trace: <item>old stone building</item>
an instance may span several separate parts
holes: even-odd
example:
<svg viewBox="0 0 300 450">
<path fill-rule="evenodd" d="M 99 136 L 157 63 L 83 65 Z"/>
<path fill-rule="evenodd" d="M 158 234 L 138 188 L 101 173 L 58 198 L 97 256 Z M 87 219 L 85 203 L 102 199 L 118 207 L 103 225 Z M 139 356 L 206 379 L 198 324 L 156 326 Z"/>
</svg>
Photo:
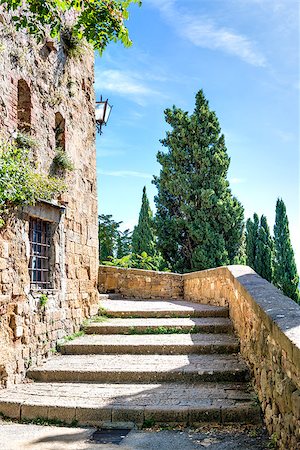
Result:
<svg viewBox="0 0 300 450">
<path fill-rule="evenodd" d="M 97 303 L 97 278 L 98 260 L 96 174 L 94 96 L 94 58 L 92 50 L 87 48 L 79 55 L 71 58 L 62 44 L 49 39 L 38 43 L 24 32 L 17 32 L 3 12 L 0 17 L 0 137 L 2 142 L 9 142 L 19 131 L 31 136 L 36 143 L 34 153 L 35 163 L 41 173 L 50 173 L 58 146 L 73 162 L 74 170 L 61 174 L 68 187 L 67 192 L 50 202 L 39 202 L 34 205 L 19 208 L 0 232 L 0 384 L 5 385 L 21 381 L 27 368 L 47 356 L 59 338 L 78 330 L 83 319 L 96 311 Z"/>
</svg>

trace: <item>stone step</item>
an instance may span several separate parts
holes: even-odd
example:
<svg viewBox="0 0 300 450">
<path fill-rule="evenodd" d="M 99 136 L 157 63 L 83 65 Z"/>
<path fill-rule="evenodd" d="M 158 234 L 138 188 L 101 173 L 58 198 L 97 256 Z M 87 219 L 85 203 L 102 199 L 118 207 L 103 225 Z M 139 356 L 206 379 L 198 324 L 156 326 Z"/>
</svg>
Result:
<svg viewBox="0 0 300 450">
<path fill-rule="evenodd" d="M 246 365 L 239 356 L 234 354 L 228 355 L 197 355 L 193 354 L 187 355 L 130 355 L 70 355 L 56 356 L 46 361 L 42 366 L 31 369 L 27 372 L 28 376 L 36 381 L 53 382 L 106 382 L 125 383 L 182 382 L 190 382 L 209 381 L 213 382 L 224 381 L 245 381 L 249 379 L 249 372 Z"/>
<path fill-rule="evenodd" d="M 108 384 L 66 383 L 33 383 L 20 385 L 0 392 L 0 412 L 8 417 L 16 419 L 30 419 L 43 418 L 49 420 L 59 419 L 67 423 L 77 421 L 78 425 L 91 425 L 99 427 L 127 427 L 142 426 L 146 421 L 158 424 L 180 424 L 191 426 L 204 422 L 223 423 L 260 423 L 259 407 L 255 404 L 253 392 L 249 392 L 247 384 L 241 383 L 205 383 L 187 384 L 183 383 L 145 384 Z"/>
<path fill-rule="evenodd" d="M 124 319 L 117 318 L 105 319 L 103 316 L 103 322 L 98 321 L 92 322 L 85 326 L 84 329 L 85 333 L 90 334 L 118 334 L 147 333 L 175 332 L 175 331 L 183 333 L 197 332 L 206 333 L 231 333 L 233 330 L 232 324 L 229 318 L 221 317 L 187 318 L 122 318 Z"/>
<path fill-rule="evenodd" d="M 227 307 L 221 307 L 183 301 L 167 300 L 134 300 L 130 299 L 114 300 L 108 299 L 100 301 L 100 314 L 110 317 L 151 317 L 155 318 L 160 317 L 228 317 L 229 312 Z"/>
<path fill-rule="evenodd" d="M 239 343 L 237 339 L 234 335 L 220 334 L 155 334 L 153 335 L 85 335 L 63 344 L 60 348 L 61 353 L 66 355 L 111 354 L 139 354 L 143 355 L 150 354 L 169 355 L 173 354 L 177 355 L 192 354 L 223 353 L 237 353 L 239 350 Z"/>
</svg>

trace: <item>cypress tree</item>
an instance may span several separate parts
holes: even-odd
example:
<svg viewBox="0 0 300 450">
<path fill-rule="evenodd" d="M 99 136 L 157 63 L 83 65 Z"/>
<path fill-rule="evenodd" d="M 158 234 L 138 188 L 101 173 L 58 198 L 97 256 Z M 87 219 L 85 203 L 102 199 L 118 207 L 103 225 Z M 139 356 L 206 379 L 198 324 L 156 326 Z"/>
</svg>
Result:
<svg viewBox="0 0 300 450">
<path fill-rule="evenodd" d="M 255 261 L 255 269 L 258 274 L 270 282 L 272 282 L 273 278 L 273 241 L 271 237 L 266 217 L 263 214 L 261 217 L 259 231 L 258 229 L 257 239 Z"/>
<path fill-rule="evenodd" d="M 277 198 L 274 230 L 274 244 L 275 248 L 274 269 L 274 284 L 286 295 L 297 302 L 300 302 L 299 287 L 299 277 L 297 271 L 293 250 L 290 239 L 289 224 L 285 205 L 282 199 Z"/>
<path fill-rule="evenodd" d="M 259 218 L 258 216 L 255 212 L 253 216 L 253 221 L 249 218 L 246 223 L 246 257 L 247 265 L 248 265 L 254 270 L 256 270 L 256 260 L 257 244 L 258 238 L 259 222 Z"/>
<path fill-rule="evenodd" d="M 243 209 L 240 203 L 232 194 L 227 180 L 227 176 L 230 160 L 228 156 L 224 138 L 216 114 L 211 110 L 202 90 L 196 94 L 196 103 L 194 111 L 191 115 L 175 107 L 165 110 L 165 119 L 172 129 L 166 133 L 165 139 L 161 140 L 162 145 L 167 148 L 167 152 L 158 151 L 157 158 L 162 167 L 159 176 L 154 178 L 154 182 L 159 192 L 155 198 L 157 209 L 155 221 L 159 248 L 164 258 L 171 266 L 174 271 L 184 272 L 204 269 L 232 263 L 238 253 L 242 235 Z"/>
<path fill-rule="evenodd" d="M 146 187 L 143 188 L 142 202 L 141 209 L 140 209 L 138 225 L 134 229 L 132 236 L 132 252 L 141 255 L 144 251 L 150 256 L 154 256 L 156 249 L 154 231 L 153 214 L 151 210 L 148 198 L 146 192 Z"/>
</svg>

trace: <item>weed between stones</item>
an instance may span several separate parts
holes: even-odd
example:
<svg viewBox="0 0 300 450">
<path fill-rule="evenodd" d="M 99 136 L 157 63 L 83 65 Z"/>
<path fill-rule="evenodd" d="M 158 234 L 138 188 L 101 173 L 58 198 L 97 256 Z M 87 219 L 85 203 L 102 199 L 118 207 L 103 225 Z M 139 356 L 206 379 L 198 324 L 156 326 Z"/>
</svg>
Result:
<svg viewBox="0 0 300 450">
<path fill-rule="evenodd" d="M 39 417 L 35 419 L 28 419 L 24 418 L 20 419 L 13 419 L 8 417 L 1 413 L 0 412 L 0 417 L 2 421 L 9 422 L 27 424 L 31 424 L 44 426 L 48 426 L 69 427 L 78 427 L 79 423 L 76 419 L 73 419 L 70 423 L 56 418 L 50 419 Z"/>
</svg>

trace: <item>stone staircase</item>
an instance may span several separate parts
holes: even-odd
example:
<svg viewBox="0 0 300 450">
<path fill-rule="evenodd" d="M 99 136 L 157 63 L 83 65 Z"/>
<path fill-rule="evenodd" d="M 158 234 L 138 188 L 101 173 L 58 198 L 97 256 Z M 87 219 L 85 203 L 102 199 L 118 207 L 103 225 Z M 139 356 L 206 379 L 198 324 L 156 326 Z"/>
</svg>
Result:
<svg viewBox="0 0 300 450">
<path fill-rule="evenodd" d="M 227 308 L 180 301 L 128 300 L 112 298 L 102 294 L 101 311 L 107 318 L 95 320 L 85 327 L 85 335 L 61 345 L 61 355 L 57 355 L 48 360 L 41 366 L 29 370 L 27 376 L 35 382 L 24 384 L 2 391 L 0 395 L 0 412 L 9 417 L 20 419 L 44 418 L 50 420 L 59 419 L 67 423 L 75 422 L 82 425 L 95 425 L 101 427 L 139 427 L 145 424 L 173 424 L 196 425 L 203 422 L 232 423 L 260 423 L 259 408 L 254 400 L 254 395 L 249 386 L 249 373 L 246 365 L 238 353 L 239 343 L 233 332 Z"/>
</svg>

